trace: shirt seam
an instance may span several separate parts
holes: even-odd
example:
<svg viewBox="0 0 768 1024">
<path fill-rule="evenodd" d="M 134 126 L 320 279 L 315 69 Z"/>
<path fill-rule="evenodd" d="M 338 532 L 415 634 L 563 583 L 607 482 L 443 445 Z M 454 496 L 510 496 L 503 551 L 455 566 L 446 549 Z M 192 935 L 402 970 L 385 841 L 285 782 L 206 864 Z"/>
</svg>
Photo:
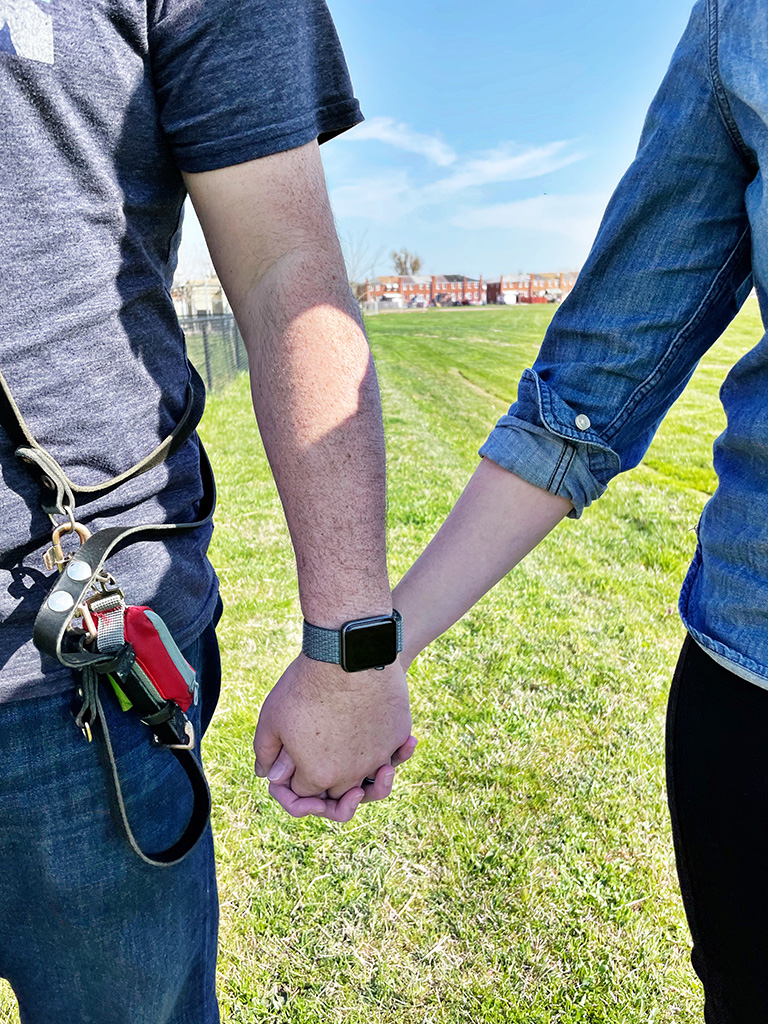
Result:
<svg viewBox="0 0 768 1024">
<path fill-rule="evenodd" d="M 649 391 L 654 388 L 663 377 L 689 334 L 704 317 L 718 293 L 721 282 L 741 249 L 743 244 L 750 236 L 750 227 L 746 226 L 700 302 L 689 319 L 673 339 L 655 369 L 637 387 L 617 416 L 607 425 L 601 436 L 606 440 L 613 439 Z"/>
<path fill-rule="evenodd" d="M 721 120 L 733 144 L 750 165 L 754 166 L 756 162 L 754 155 L 744 141 L 734 119 L 723 82 L 720 74 L 719 61 L 719 11 L 718 0 L 707 0 L 708 12 L 708 66 L 711 86 Z"/>
<path fill-rule="evenodd" d="M 566 477 L 575 453 L 575 448 L 564 441 L 558 461 L 552 472 L 550 479 L 547 485 L 546 490 L 551 493 L 558 493 Z M 563 467 L 563 460 L 567 458 L 567 461 Z"/>
</svg>

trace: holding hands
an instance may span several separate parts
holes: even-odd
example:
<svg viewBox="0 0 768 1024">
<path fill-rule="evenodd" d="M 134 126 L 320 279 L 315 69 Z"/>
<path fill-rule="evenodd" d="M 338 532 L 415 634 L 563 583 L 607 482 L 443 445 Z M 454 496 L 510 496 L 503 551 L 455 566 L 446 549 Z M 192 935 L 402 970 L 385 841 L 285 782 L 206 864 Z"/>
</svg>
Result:
<svg viewBox="0 0 768 1024">
<path fill-rule="evenodd" d="M 412 735 L 406 674 L 399 660 L 383 669 L 348 673 L 336 665 L 314 661 L 301 654 L 290 664 L 263 703 L 254 739 L 256 776 L 269 778 L 269 792 L 288 813 L 296 817 L 314 815 L 345 823 L 351 819 L 361 802 L 385 799 L 391 792 L 396 768 L 413 755 L 417 741 Z"/>
<path fill-rule="evenodd" d="M 565 516 L 572 506 L 568 500 L 539 489 L 486 459 L 482 461 L 440 530 L 394 590 L 391 599 L 403 617 L 405 646 L 395 662 L 382 670 L 346 673 L 338 666 L 312 661 L 301 654 L 289 667 L 266 699 L 255 735 L 256 773 L 270 779 L 270 792 L 288 812 L 297 816 L 313 814 L 348 822 L 361 802 L 388 797 L 392 787 L 393 769 L 412 755 L 417 742 L 411 731 L 406 672 L 416 655 L 460 618 Z"/>
</svg>

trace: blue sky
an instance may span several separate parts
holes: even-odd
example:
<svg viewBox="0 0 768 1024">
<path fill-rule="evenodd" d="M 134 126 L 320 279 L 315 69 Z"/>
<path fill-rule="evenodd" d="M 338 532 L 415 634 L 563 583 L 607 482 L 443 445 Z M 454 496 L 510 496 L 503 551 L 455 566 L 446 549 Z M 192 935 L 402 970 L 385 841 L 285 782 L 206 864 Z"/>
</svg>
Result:
<svg viewBox="0 0 768 1024">
<path fill-rule="evenodd" d="M 389 251 L 405 246 L 422 256 L 425 272 L 496 276 L 503 272 L 577 269 L 584 260 L 608 198 L 634 154 L 645 113 L 687 21 L 693 0 L 644 0 L 643 4 L 608 0 L 538 0 L 477 5 L 456 0 L 329 0 L 367 123 L 323 146 L 324 165 L 340 236 L 359 272 L 392 273 Z M 188 215 L 180 262 L 182 271 L 199 265 L 203 249 L 198 224 Z"/>
</svg>

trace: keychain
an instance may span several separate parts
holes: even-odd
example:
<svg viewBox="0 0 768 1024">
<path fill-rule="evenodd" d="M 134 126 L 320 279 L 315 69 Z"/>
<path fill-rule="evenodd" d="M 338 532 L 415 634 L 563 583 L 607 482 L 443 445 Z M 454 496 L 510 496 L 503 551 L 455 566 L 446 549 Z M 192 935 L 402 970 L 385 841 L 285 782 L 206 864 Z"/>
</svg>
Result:
<svg viewBox="0 0 768 1024">
<path fill-rule="evenodd" d="M 198 703 L 199 686 L 194 669 L 184 658 L 161 617 L 146 606 L 125 606 L 121 594 L 95 598 L 90 603 L 89 610 L 96 629 L 96 645 L 99 652 L 121 654 L 124 668 L 106 673 L 123 711 L 134 709 L 145 724 L 152 728 L 162 724 L 174 731 L 174 743 L 163 742 L 154 731 L 153 741 L 158 745 L 190 749 L 194 744 L 194 729 L 186 714 L 190 706 Z"/>
<path fill-rule="evenodd" d="M 194 668 L 186 661 L 161 617 L 147 606 L 126 606 L 122 592 L 116 586 L 109 590 L 105 586 L 76 609 L 83 621 L 83 627 L 70 627 L 85 649 L 91 648 L 99 655 L 113 656 L 97 670 L 108 679 L 124 712 L 133 710 L 151 730 L 153 744 L 176 750 L 192 750 L 195 742 L 194 726 L 185 713 L 199 700 L 199 686 Z M 94 716 L 94 709 L 86 699 L 75 720 L 90 741 L 90 724 Z"/>
<path fill-rule="evenodd" d="M 176 749 L 191 749 L 194 744 L 194 729 L 186 714 L 191 704 L 197 704 L 199 688 L 194 669 L 184 658 L 161 617 L 147 606 L 126 606 L 123 594 L 112 575 L 103 570 L 90 581 L 96 592 L 76 607 L 68 632 L 78 637 L 84 650 L 91 650 L 94 654 L 119 656 L 112 671 L 99 671 L 109 679 L 123 711 L 135 710 L 144 723 L 153 729 L 153 742 Z M 76 534 L 81 546 L 92 536 L 87 527 L 75 520 L 73 508 L 67 507 L 69 521 L 54 526 L 51 548 L 42 556 L 45 566 L 63 573 L 72 563 L 74 552 L 63 553 L 62 534 Z M 86 702 L 77 715 L 77 723 L 90 743 L 92 737 L 91 726 L 93 711 Z M 162 741 L 154 729 L 162 725 L 166 742 Z M 79 616 L 83 626 L 74 625 L 74 618 Z M 77 575 L 77 562 L 69 572 Z"/>
</svg>

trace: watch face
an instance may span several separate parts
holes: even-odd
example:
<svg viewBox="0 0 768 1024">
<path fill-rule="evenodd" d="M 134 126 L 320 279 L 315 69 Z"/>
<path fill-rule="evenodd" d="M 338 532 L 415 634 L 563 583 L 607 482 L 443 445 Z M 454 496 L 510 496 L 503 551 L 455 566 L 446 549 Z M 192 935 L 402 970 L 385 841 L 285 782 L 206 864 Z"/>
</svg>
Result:
<svg viewBox="0 0 768 1024">
<path fill-rule="evenodd" d="M 341 631 L 341 667 L 348 672 L 352 672 L 381 667 L 393 663 L 397 657 L 397 631 L 395 622 L 390 616 L 370 619 L 354 621 L 345 624 Z"/>
</svg>

